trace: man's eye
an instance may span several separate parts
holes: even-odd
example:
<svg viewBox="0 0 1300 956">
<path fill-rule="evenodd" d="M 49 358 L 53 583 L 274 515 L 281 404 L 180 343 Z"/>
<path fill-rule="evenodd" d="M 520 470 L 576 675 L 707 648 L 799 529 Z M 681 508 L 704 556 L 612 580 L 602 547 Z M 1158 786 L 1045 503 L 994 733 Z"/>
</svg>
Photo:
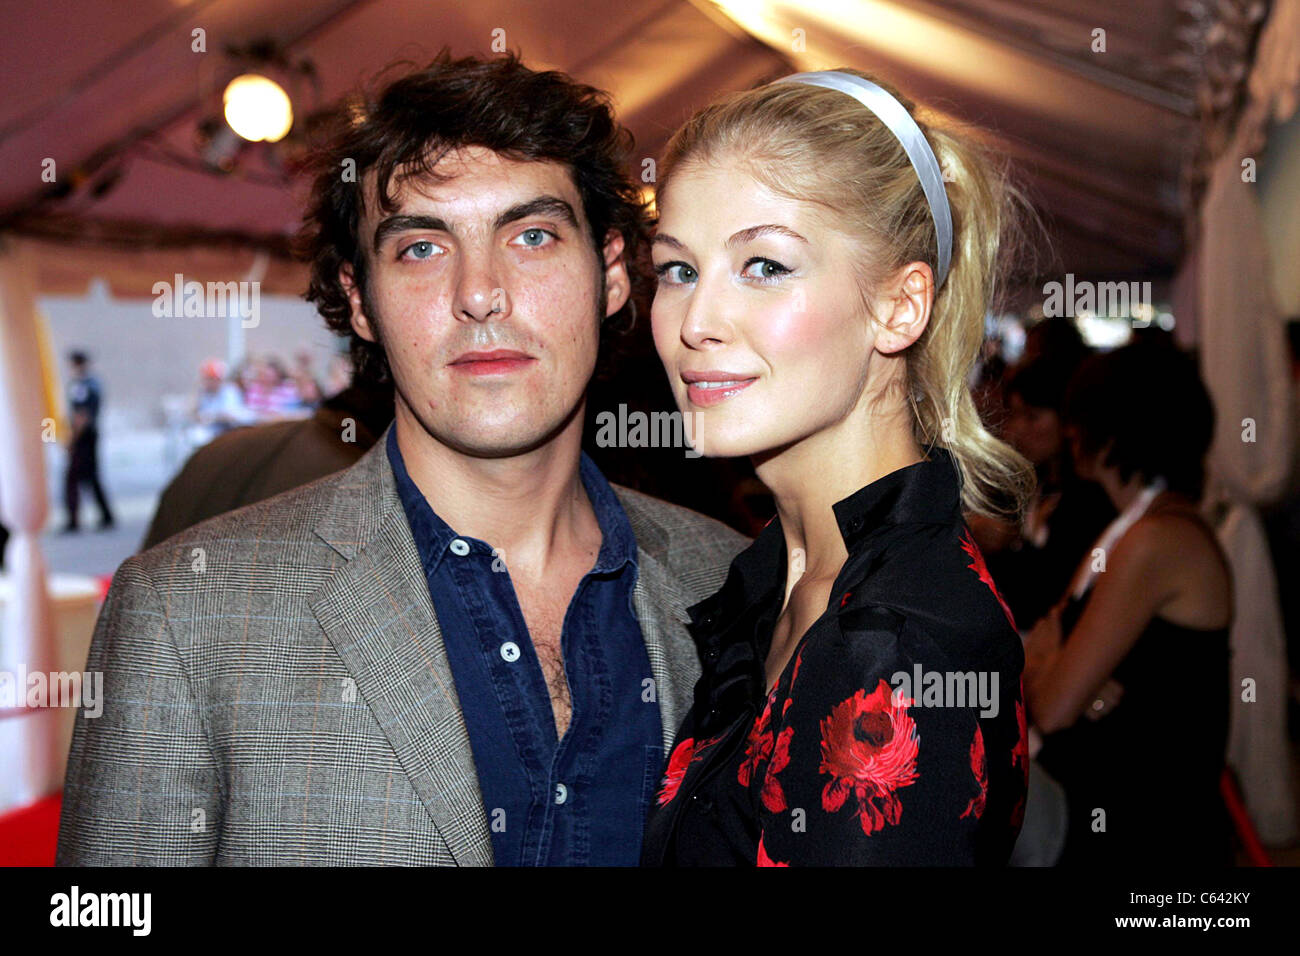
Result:
<svg viewBox="0 0 1300 956">
<path fill-rule="evenodd" d="M 531 247 L 539 247 L 545 245 L 549 239 L 554 238 L 554 235 L 548 231 L 540 228 L 526 229 L 519 237 L 523 245 Z"/>
<path fill-rule="evenodd" d="M 419 241 L 412 244 L 402 251 L 402 257 L 414 259 L 428 259 L 435 255 L 438 247 L 433 243 L 429 241 Z"/>
</svg>

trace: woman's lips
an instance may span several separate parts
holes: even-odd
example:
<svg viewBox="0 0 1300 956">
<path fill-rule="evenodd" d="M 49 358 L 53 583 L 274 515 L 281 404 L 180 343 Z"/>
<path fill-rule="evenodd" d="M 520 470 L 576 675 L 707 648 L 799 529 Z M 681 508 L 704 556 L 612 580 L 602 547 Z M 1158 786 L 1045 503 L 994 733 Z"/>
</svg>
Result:
<svg viewBox="0 0 1300 956">
<path fill-rule="evenodd" d="M 465 353 L 449 365 L 456 371 L 476 376 L 502 374 L 516 371 L 535 361 L 530 355 L 510 350 L 497 350 L 489 352 L 473 352 Z"/>
<path fill-rule="evenodd" d="M 694 405 L 706 407 L 716 405 L 738 394 L 757 380 L 756 378 L 738 378 L 725 380 L 700 380 L 686 383 L 688 398 Z"/>
</svg>

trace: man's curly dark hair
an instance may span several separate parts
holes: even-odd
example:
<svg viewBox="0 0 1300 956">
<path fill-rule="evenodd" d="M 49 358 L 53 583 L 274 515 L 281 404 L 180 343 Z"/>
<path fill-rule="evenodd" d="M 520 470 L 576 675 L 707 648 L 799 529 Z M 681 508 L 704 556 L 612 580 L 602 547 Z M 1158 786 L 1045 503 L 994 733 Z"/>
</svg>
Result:
<svg viewBox="0 0 1300 956">
<path fill-rule="evenodd" d="M 389 83 L 375 95 L 339 112 L 338 128 L 307 162 L 314 186 L 297 244 L 298 253 L 311 263 L 311 279 L 305 298 L 316 305 L 331 331 L 349 338 L 355 380 L 388 383 L 392 376 L 381 344 L 367 341 L 351 330 L 349 298 L 339 276 L 340 266 L 349 264 L 367 316 L 378 322 L 368 295 L 366 251 L 358 234 L 364 205 L 363 183 L 368 172 L 375 170 L 377 198 L 385 214 L 395 209 L 394 187 L 408 177 L 439 179 L 433 168 L 445 154 L 464 147 L 481 146 L 512 160 L 560 162 L 570 169 L 588 223 L 604 289 L 603 244 L 609 228 L 621 233 L 632 291 L 627 304 L 605 323 L 605 329 L 625 330 L 650 284 L 643 260 L 649 220 L 640 189 L 627 170 L 634 142 L 631 133 L 616 121 L 608 94 L 557 71 L 535 71 L 525 66 L 514 51 L 493 59 L 470 57 L 454 59 L 446 48 L 427 66 Z"/>
</svg>

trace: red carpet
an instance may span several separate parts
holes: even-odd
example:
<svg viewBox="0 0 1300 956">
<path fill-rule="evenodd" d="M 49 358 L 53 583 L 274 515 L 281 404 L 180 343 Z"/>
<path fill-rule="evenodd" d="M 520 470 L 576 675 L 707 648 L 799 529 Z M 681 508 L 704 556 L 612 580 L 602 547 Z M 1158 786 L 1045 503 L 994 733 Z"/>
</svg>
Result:
<svg viewBox="0 0 1300 956">
<path fill-rule="evenodd" d="M 61 802 L 61 791 L 25 807 L 19 808 L 0 816 L 0 866 L 53 866 L 54 862 Z"/>
</svg>

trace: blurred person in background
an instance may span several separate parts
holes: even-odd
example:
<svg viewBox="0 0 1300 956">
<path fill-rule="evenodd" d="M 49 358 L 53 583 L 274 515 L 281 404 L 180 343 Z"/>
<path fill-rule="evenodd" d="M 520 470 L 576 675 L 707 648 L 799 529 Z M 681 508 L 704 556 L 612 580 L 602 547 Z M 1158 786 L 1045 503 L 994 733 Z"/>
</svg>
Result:
<svg viewBox="0 0 1300 956">
<path fill-rule="evenodd" d="M 270 370 L 267 380 L 271 390 L 269 402 L 271 415 L 278 417 L 291 415 L 302 410 L 305 406 L 294 376 L 290 374 L 282 360 L 276 356 L 270 356 L 265 363 Z"/>
<path fill-rule="evenodd" d="M 194 452 L 164 490 L 139 550 L 144 551 L 199 522 L 302 485 L 352 465 L 369 450 L 392 421 L 394 413 L 392 386 L 360 379 L 318 405 L 309 418 L 269 422 L 228 429 Z"/>
<path fill-rule="evenodd" d="M 1231 573 L 1214 533 L 1198 511 L 1213 426 L 1213 405 L 1190 356 L 1163 345 L 1135 344 L 1086 360 L 1066 393 L 1064 418 L 1077 474 L 1100 485 L 1119 514 L 1079 565 L 1068 598 L 1039 621 L 1026 640 L 1025 688 L 1030 720 L 1044 738 L 1038 761 L 1065 787 L 1070 809 L 1069 831 L 1061 866 L 1133 863 L 1231 865 L 1231 826 L 1219 792 L 1229 722 L 1229 627 L 1232 617 Z"/>
<path fill-rule="evenodd" d="M 986 555 L 988 567 L 1021 628 L 1029 628 L 1062 598 L 1079 561 L 1116 514 L 1113 506 L 1098 484 L 1080 479 L 1073 469 L 1061 418 L 1067 384 L 1087 353 L 1076 333 L 1077 347 L 1036 349 L 1032 358 L 1013 367 L 1003 386 L 1005 410 L 1001 436 L 1033 463 L 1039 483 L 1019 527 L 979 515 L 968 518 Z"/>
<path fill-rule="evenodd" d="M 67 521 L 61 533 L 75 533 L 79 531 L 79 506 L 81 485 L 90 487 L 99 510 L 101 519 L 98 530 L 106 530 L 115 527 L 113 514 L 100 480 L 98 460 L 98 421 L 102 403 L 102 392 L 99 382 L 90 372 L 90 360 L 85 352 L 75 351 L 69 354 L 71 374 L 67 392 L 70 417 L 69 462 L 65 476 L 65 504 L 67 512 Z"/>
<path fill-rule="evenodd" d="M 1261 512 L 1265 527 L 1278 588 L 1278 598 L 1285 629 L 1291 677 L 1289 697 L 1288 726 L 1292 740 L 1300 740 L 1300 588 L 1286 585 L 1300 580 L 1300 439 L 1294 443 L 1290 487 L 1279 501 Z M 1300 424 L 1300 316 L 1289 319 L 1286 326 L 1290 358 L 1292 396 L 1296 422 Z"/>
<path fill-rule="evenodd" d="M 301 405 L 308 408 L 314 408 L 319 405 L 323 398 L 322 390 L 316 379 L 313 367 L 313 359 L 311 353 L 305 349 L 298 351 L 295 355 L 295 364 L 292 376 L 297 393 L 298 400 Z"/>
<path fill-rule="evenodd" d="M 227 378 L 225 364 L 218 359 L 208 359 L 201 364 L 199 391 L 195 399 L 194 416 L 196 427 L 191 433 L 191 440 L 196 444 L 203 444 L 227 430 L 251 421 L 251 416 L 244 402 L 242 392 L 234 380 Z"/>
</svg>

